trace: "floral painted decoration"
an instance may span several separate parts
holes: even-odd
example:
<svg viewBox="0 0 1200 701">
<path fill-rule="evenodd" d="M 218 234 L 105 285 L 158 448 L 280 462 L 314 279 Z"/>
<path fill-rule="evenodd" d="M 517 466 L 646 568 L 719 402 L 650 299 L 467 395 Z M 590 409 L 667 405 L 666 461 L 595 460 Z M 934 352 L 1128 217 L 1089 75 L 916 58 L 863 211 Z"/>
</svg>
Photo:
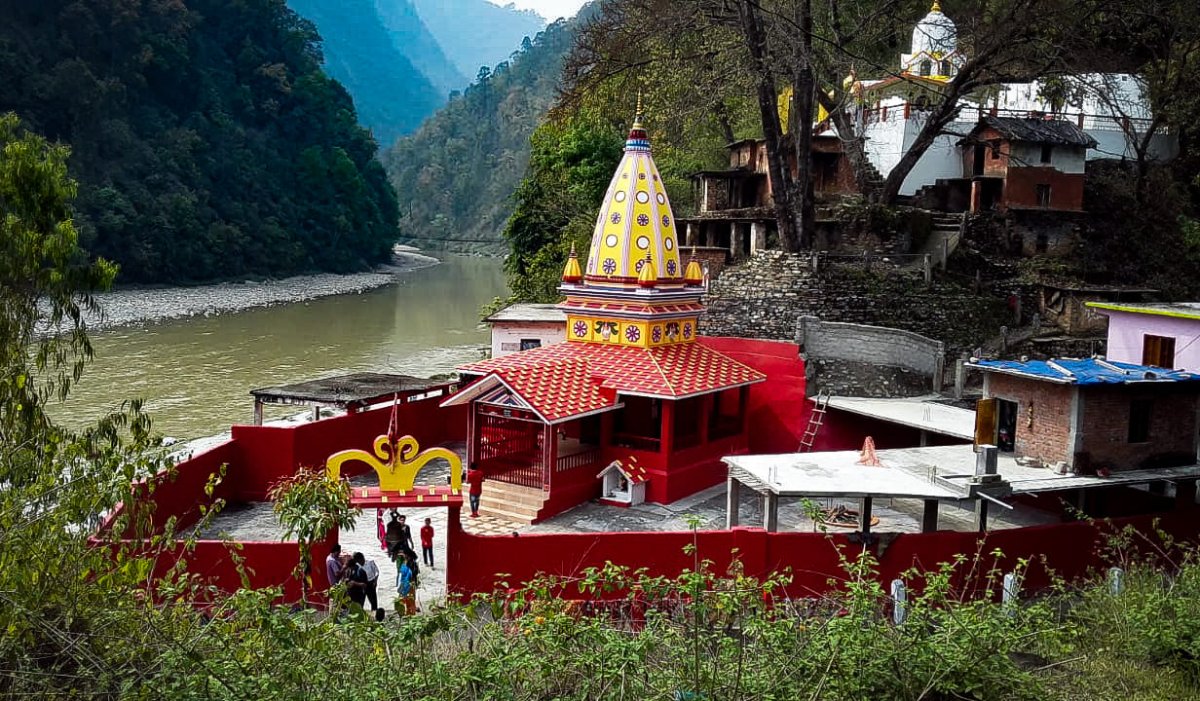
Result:
<svg viewBox="0 0 1200 701">
<path fill-rule="evenodd" d="M 690 339 L 692 334 L 692 327 L 691 323 L 685 323 L 683 326 L 683 335 L 684 339 Z"/>
<path fill-rule="evenodd" d="M 642 258 L 644 259 L 639 259 L 635 265 L 635 270 L 640 273 L 646 263 L 646 259 Z"/>
<path fill-rule="evenodd" d="M 668 260 L 666 266 L 668 274 L 672 276 L 676 275 L 677 267 L 675 260 Z"/>
<path fill-rule="evenodd" d="M 614 212 L 611 214 L 610 221 L 614 224 L 618 224 L 621 220 L 621 216 L 619 212 Z"/>
<path fill-rule="evenodd" d="M 651 333 L 651 338 L 652 342 L 657 343 L 661 342 L 663 333 L 662 332 L 662 327 L 658 326 L 653 326 Z"/>
<path fill-rule="evenodd" d="M 647 226 L 649 223 L 649 217 L 645 214 L 640 214 L 637 218 L 637 223 L 641 226 Z"/>
<path fill-rule="evenodd" d="M 612 258 L 606 258 L 603 263 L 602 268 L 605 274 L 610 275 L 614 274 L 617 266 L 616 261 Z"/>
<path fill-rule="evenodd" d="M 625 332 L 625 336 L 628 341 L 632 343 L 637 342 L 640 338 L 640 331 L 639 327 L 632 325 L 627 325 Z"/>
<path fill-rule="evenodd" d="M 670 220 L 669 216 L 665 215 L 663 215 L 661 220 L 664 227 L 668 227 L 670 224 Z"/>
<path fill-rule="evenodd" d="M 581 320 L 577 320 L 573 326 L 573 331 L 575 336 L 581 338 L 586 336 L 587 332 L 587 323 Z"/>
</svg>

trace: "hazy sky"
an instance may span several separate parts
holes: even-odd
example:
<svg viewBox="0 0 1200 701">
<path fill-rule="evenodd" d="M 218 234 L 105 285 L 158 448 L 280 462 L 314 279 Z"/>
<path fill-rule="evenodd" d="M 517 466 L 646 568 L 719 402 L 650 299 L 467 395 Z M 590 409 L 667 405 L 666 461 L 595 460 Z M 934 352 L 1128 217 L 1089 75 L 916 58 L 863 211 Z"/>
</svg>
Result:
<svg viewBox="0 0 1200 701">
<path fill-rule="evenodd" d="M 489 0 L 494 4 L 503 6 L 511 3 L 521 9 L 531 9 L 544 17 L 550 22 L 560 17 L 572 17 L 587 0 Z"/>
</svg>

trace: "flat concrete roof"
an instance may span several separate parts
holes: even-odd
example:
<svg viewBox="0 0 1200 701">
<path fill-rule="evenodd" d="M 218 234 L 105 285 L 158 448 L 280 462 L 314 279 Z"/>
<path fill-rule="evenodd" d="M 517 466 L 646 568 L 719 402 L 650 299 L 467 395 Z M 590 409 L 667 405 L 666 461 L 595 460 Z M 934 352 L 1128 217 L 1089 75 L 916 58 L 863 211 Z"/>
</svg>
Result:
<svg viewBox="0 0 1200 701">
<path fill-rule="evenodd" d="M 352 406 L 357 407 L 389 399 L 395 394 L 422 391 L 457 384 L 456 380 L 420 378 L 404 375 L 372 373 L 354 373 L 286 385 L 253 389 L 249 392 L 258 402 L 285 404 L 313 404 L 346 408 Z"/>
<path fill-rule="evenodd" d="M 490 323 L 499 322 L 532 322 L 561 323 L 566 324 L 566 313 L 555 304 L 520 303 L 508 306 L 487 317 L 485 321 Z"/>
<path fill-rule="evenodd" d="M 1095 309 L 1130 313 L 1155 315 L 1189 319 L 1200 319 L 1200 303 L 1196 302 L 1182 303 L 1148 303 L 1140 304 L 1130 303 L 1088 302 L 1087 306 Z"/>
<path fill-rule="evenodd" d="M 935 499 L 960 499 L 961 495 L 932 481 L 932 470 L 929 477 L 920 477 L 920 458 L 905 450 L 878 452 L 883 467 L 859 465 L 859 451 L 843 451 L 724 457 L 723 461 L 728 465 L 730 476 L 756 491 L 771 492 L 781 496 L 842 497 L 883 497 Z M 910 467 L 900 467 L 901 460 L 914 462 Z"/>
<path fill-rule="evenodd" d="M 831 397 L 827 406 L 831 408 L 924 430 L 933 433 L 969 440 L 974 439 L 975 411 L 952 406 L 935 401 L 938 395 L 926 395 L 921 397 L 902 398 Z"/>
<path fill-rule="evenodd" d="M 883 467 L 859 466 L 860 451 L 841 451 L 724 457 L 731 476 L 756 491 L 773 492 L 781 496 L 844 497 L 893 497 L 963 499 L 974 476 L 976 457 L 973 444 L 880 450 L 876 453 Z M 1200 478 L 1200 464 L 1175 467 L 1118 471 L 1107 477 L 1068 474 L 1060 475 L 1047 468 L 1019 465 L 1012 454 L 999 454 L 998 474 L 1013 493 L 1035 493 L 1145 483 L 1161 480 Z"/>
</svg>

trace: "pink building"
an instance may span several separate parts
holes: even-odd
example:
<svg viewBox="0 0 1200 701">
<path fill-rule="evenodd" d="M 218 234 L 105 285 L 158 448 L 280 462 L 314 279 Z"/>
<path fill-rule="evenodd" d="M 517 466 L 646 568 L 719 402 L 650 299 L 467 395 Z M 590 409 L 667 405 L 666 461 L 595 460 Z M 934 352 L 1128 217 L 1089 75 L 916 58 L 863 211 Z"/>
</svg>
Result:
<svg viewBox="0 0 1200 701">
<path fill-rule="evenodd" d="M 1200 370 L 1200 303 L 1159 303 L 1137 304 L 1098 302 L 1089 302 L 1088 306 L 1108 317 L 1107 356 L 1109 360 L 1196 372 Z"/>
</svg>

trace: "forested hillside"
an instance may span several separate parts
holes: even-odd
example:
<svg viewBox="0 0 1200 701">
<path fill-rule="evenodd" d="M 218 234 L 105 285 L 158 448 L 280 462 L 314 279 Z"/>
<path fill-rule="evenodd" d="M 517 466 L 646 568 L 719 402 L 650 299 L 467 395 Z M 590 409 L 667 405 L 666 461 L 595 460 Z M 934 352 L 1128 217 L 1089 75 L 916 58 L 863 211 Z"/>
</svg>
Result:
<svg viewBox="0 0 1200 701">
<path fill-rule="evenodd" d="M 451 87 L 446 82 L 455 74 L 417 17 L 405 0 L 288 0 L 289 6 L 303 17 L 313 22 L 322 36 L 326 70 L 330 76 L 342 83 L 353 97 L 362 123 L 371 129 L 377 141 L 385 146 L 413 130 L 444 103 Z M 387 9 L 386 16 L 376 9 Z"/>
<path fill-rule="evenodd" d="M 577 20 L 553 23 L 531 41 L 526 41 L 514 60 L 497 65 L 494 71 L 481 71 L 479 79 L 412 135 L 399 141 L 383 158 L 401 201 L 401 236 L 423 246 L 499 252 L 505 248 L 499 233 L 512 209 L 511 197 L 523 177 L 529 158 L 529 138 L 555 99 L 564 56 L 570 49 Z"/>
<path fill-rule="evenodd" d="M 517 10 L 511 7 L 502 7 L 485 0 L 411 0 L 423 21 L 460 73 L 470 78 L 475 77 L 481 67 L 486 66 L 490 68 L 507 59 L 517 50 L 525 37 L 534 37 L 547 23 L 534 12 Z M 381 4 L 396 2 L 396 0 L 376 0 Z"/>
<path fill-rule="evenodd" d="M 375 156 L 376 144 L 357 123 L 354 105 L 344 89 L 322 73 L 319 39 L 313 26 L 286 8 L 283 0 L 139 0 L 42 0 L 0 4 L 0 111 L 16 111 L 25 127 L 71 147 L 70 172 L 80 183 L 74 214 L 86 249 L 121 264 L 120 282 L 187 282 L 252 275 L 280 275 L 313 270 L 350 271 L 386 259 L 396 234 L 396 199 Z"/>
</svg>

